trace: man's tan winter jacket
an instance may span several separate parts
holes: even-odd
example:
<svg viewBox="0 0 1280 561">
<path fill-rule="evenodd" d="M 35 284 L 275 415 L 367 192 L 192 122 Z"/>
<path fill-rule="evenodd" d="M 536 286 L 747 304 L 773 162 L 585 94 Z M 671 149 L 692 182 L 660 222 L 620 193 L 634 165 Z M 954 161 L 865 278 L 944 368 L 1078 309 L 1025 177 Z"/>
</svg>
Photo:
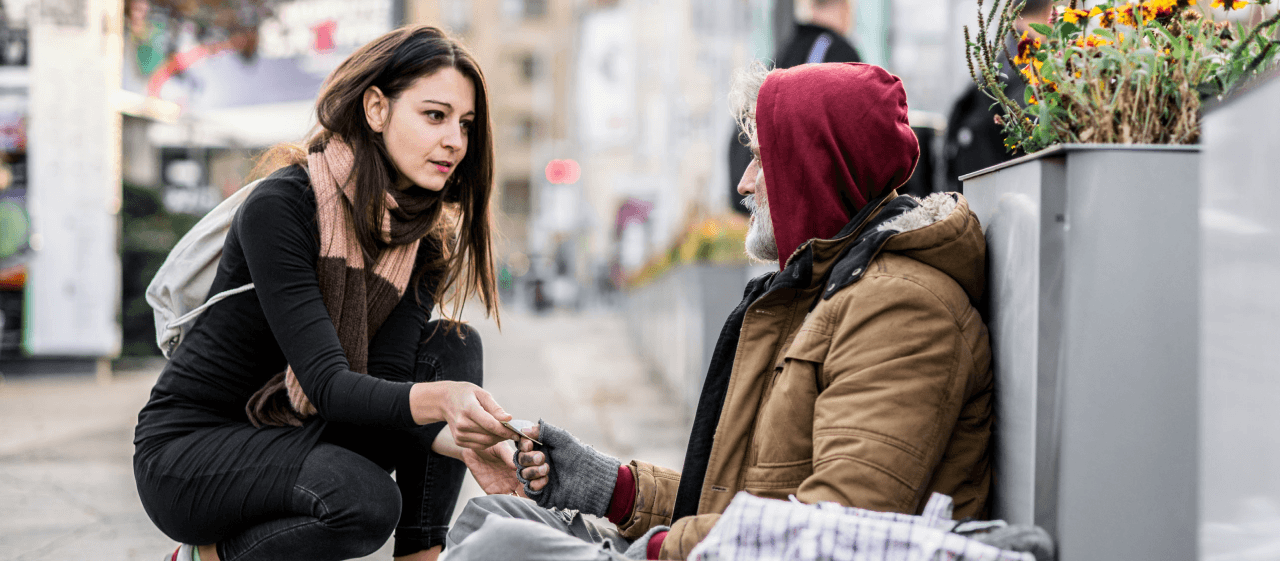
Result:
<svg viewBox="0 0 1280 561">
<path fill-rule="evenodd" d="M 811 246 L 813 267 L 808 286 L 770 291 L 747 308 L 696 514 L 676 521 L 662 546 L 662 559 L 683 559 L 705 537 L 737 491 L 781 499 L 793 494 L 804 503 L 827 501 L 874 510 L 919 513 L 932 491 L 953 496 L 956 517 L 985 516 L 991 477 L 988 446 L 992 420 L 992 374 L 988 332 L 976 308 L 985 284 L 985 242 L 978 222 L 962 195 L 937 194 L 888 222 L 869 219 L 845 236 L 830 240 L 813 240 L 796 251 L 789 263 Z M 680 473 L 639 461 L 630 464 L 638 479 L 633 513 L 618 527 L 633 540 L 655 525 L 670 524 Z M 867 262 L 840 279 L 829 276 L 855 242 L 881 245 L 859 248 Z M 888 233 L 868 239 L 872 229 Z"/>
</svg>

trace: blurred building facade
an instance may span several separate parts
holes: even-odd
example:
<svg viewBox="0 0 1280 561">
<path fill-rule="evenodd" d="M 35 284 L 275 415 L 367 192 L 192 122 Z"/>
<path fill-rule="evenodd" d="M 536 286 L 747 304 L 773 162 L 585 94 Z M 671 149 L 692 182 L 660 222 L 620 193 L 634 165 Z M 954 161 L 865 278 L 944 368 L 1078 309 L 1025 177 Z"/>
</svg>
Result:
<svg viewBox="0 0 1280 561">
<path fill-rule="evenodd" d="M 725 184 L 722 140 L 731 123 L 726 99 L 733 71 L 771 47 L 770 33 L 753 33 L 753 28 L 770 26 L 773 3 L 756 0 L 593 0 L 409 0 L 405 10 L 408 22 L 437 24 L 459 35 L 473 50 L 485 69 L 493 102 L 499 173 L 494 207 L 502 235 L 498 243 L 499 266 L 515 301 L 575 307 L 610 289 L 622 270 L 636 270 L 650 255 L 669 246 L 692 216 L 723 212 L 727 204 L 717 186 Z M 567 176 L 556 166 L 567 165 Z"/>
<path fill-rule="evenodd" d="M 54 19 L 91 8 L 116 13 L 100 31 L 120 45 L 118 94 L 112 95 L 119 141 L 104 146 L 123 155 L 104 177 L 126 188 L 109 194 L 125 225 L 119 240 L 123 298 L 103 305 L 117 308 L 128 340 L 152 329 L 142 290 L 181 229 L 244 183 L 258 152 L 276 143 L 300 141 L 314 125 L 313 101 L 327 73 L 358 46 L 404 23 L 430 23 L 450 30 L 470 46 L 485 69 L 491 94 L 498 162 L 494 203 L 500 283 L 509 302 L 576 307 L 609 292 L 674 248 L 698 221 L 728 213 L 725 139 L 732 128 L 727 98 L 733 72 L 758 59 L 767 61 L 797 19 L 805 20 L 810 0 L 245 0 L 233 11 L 214 1 L 128 0 L 101 4 L 5 2 L 0 92 L 5 134 L 21 141 L 3 152 L 12 181 L 1 197 L 8 230 L 23 231 L 0 242 L 0 291 L 5 291 L 3 347 L 14 353 L 22 317 L 31 224 L 41 221 L 27 209 L 26 118 L 26 13 Z M 850 0 L 855 16 L 851 39 L 868 62 L 882 64 L 904 78 L 912 108 L 940 116 L 967 80 L 959 29 L 976 8 L 966 0 Z"/>
</svg>

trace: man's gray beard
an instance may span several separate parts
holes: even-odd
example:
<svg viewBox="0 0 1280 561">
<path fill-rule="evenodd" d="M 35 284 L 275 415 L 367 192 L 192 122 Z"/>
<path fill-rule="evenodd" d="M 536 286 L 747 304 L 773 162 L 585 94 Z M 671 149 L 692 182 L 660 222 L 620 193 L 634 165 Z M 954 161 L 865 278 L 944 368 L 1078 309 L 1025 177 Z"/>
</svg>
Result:
<svg viewBox="0 0 1280 561">
<path fill-rule="evenodd" d="M 758 206 L 754 194 L 746 196 L 741 203 L 750 211 L 752 218 L 746 238 L 745 249 L 748 256 L 759 261 L 770 262 L 775 262 L 779 259 L 776 241 L 770 215 L 767 206 Z"/>
</svg>

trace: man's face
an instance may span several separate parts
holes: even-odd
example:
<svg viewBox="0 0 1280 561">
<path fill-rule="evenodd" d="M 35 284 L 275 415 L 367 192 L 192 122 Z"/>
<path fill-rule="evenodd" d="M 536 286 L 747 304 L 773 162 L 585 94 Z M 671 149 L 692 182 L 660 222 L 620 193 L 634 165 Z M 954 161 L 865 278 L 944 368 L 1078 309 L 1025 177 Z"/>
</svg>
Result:
<svg viewBox="0 0 1280 561">
<path fill-rule="evenodd" d="M 753 158 L 738 185 L 737 192 L 746 197 L 741 203 L 751 212 L 751 219 L 746 241 L 746 252 L 751 258 L 766 262 L 779 260 L 777 245 L 769 210 L 764 175 L 759 154 L 759 146 L 753 144 L 751 148 L 753 154 Z"/>
</svg>

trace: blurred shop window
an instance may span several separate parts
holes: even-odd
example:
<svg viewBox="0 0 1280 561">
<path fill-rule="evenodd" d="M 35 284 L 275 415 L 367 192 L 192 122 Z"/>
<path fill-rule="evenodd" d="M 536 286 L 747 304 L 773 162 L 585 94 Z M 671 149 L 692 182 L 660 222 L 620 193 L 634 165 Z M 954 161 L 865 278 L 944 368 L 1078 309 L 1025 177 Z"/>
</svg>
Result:
<svg viewBox="0 0 1280 561">
<path fill-rule="evenodd" d="M 525 145 L 532 143 L 538 132 L 538 123 L 534 117 L 526 115 L 517 119 L 513 132 L 513 140 L 517 143 Z"/>
<path fill-rule="evenodd" d="M 520 56 L 519 60 L 520 72 L 522 78 L 525 84 L 532 84 L 538 77 L 540 70 L 539 60 L 536 54 L 528 52 Z"/>
<path fill-rule="evenodd" d="M 0 65 L 7 66 L 26 66 L 28 55 L 28 37 L 26 28 L 14 28 L 2 27 L 0 31 Z"/>
<path fill-rule="evenodd" d="M 544 18 L 548 12 L 548 2 L 545 0 L 503 0 L 502 5 L 502 10 L 504 18 L 510 21 L 536 19 Z"/>
<path fill-rule="evenodd" d="M 502 192 L 502 211 L 511 215 L 526 216 L 530 213 L 530 182 L 528 178 L 510 178 L 503 181 Z"/>
<path fill-rule="evenodd" d="M 472 4 L 470 0 L 441 0 L 441 11 L 443 21 L 448 28 L 455 33 L 460 34 L 465 34 L 469 32 L 472 24 Z"/>
<path fill-rule="evenodd" d="M 548 8 L 548 4 L 546 0 L 523 0 L 523 17 L 526 19 L 530 19 L 541 18 L 547 15 Z"/>
</svg>

